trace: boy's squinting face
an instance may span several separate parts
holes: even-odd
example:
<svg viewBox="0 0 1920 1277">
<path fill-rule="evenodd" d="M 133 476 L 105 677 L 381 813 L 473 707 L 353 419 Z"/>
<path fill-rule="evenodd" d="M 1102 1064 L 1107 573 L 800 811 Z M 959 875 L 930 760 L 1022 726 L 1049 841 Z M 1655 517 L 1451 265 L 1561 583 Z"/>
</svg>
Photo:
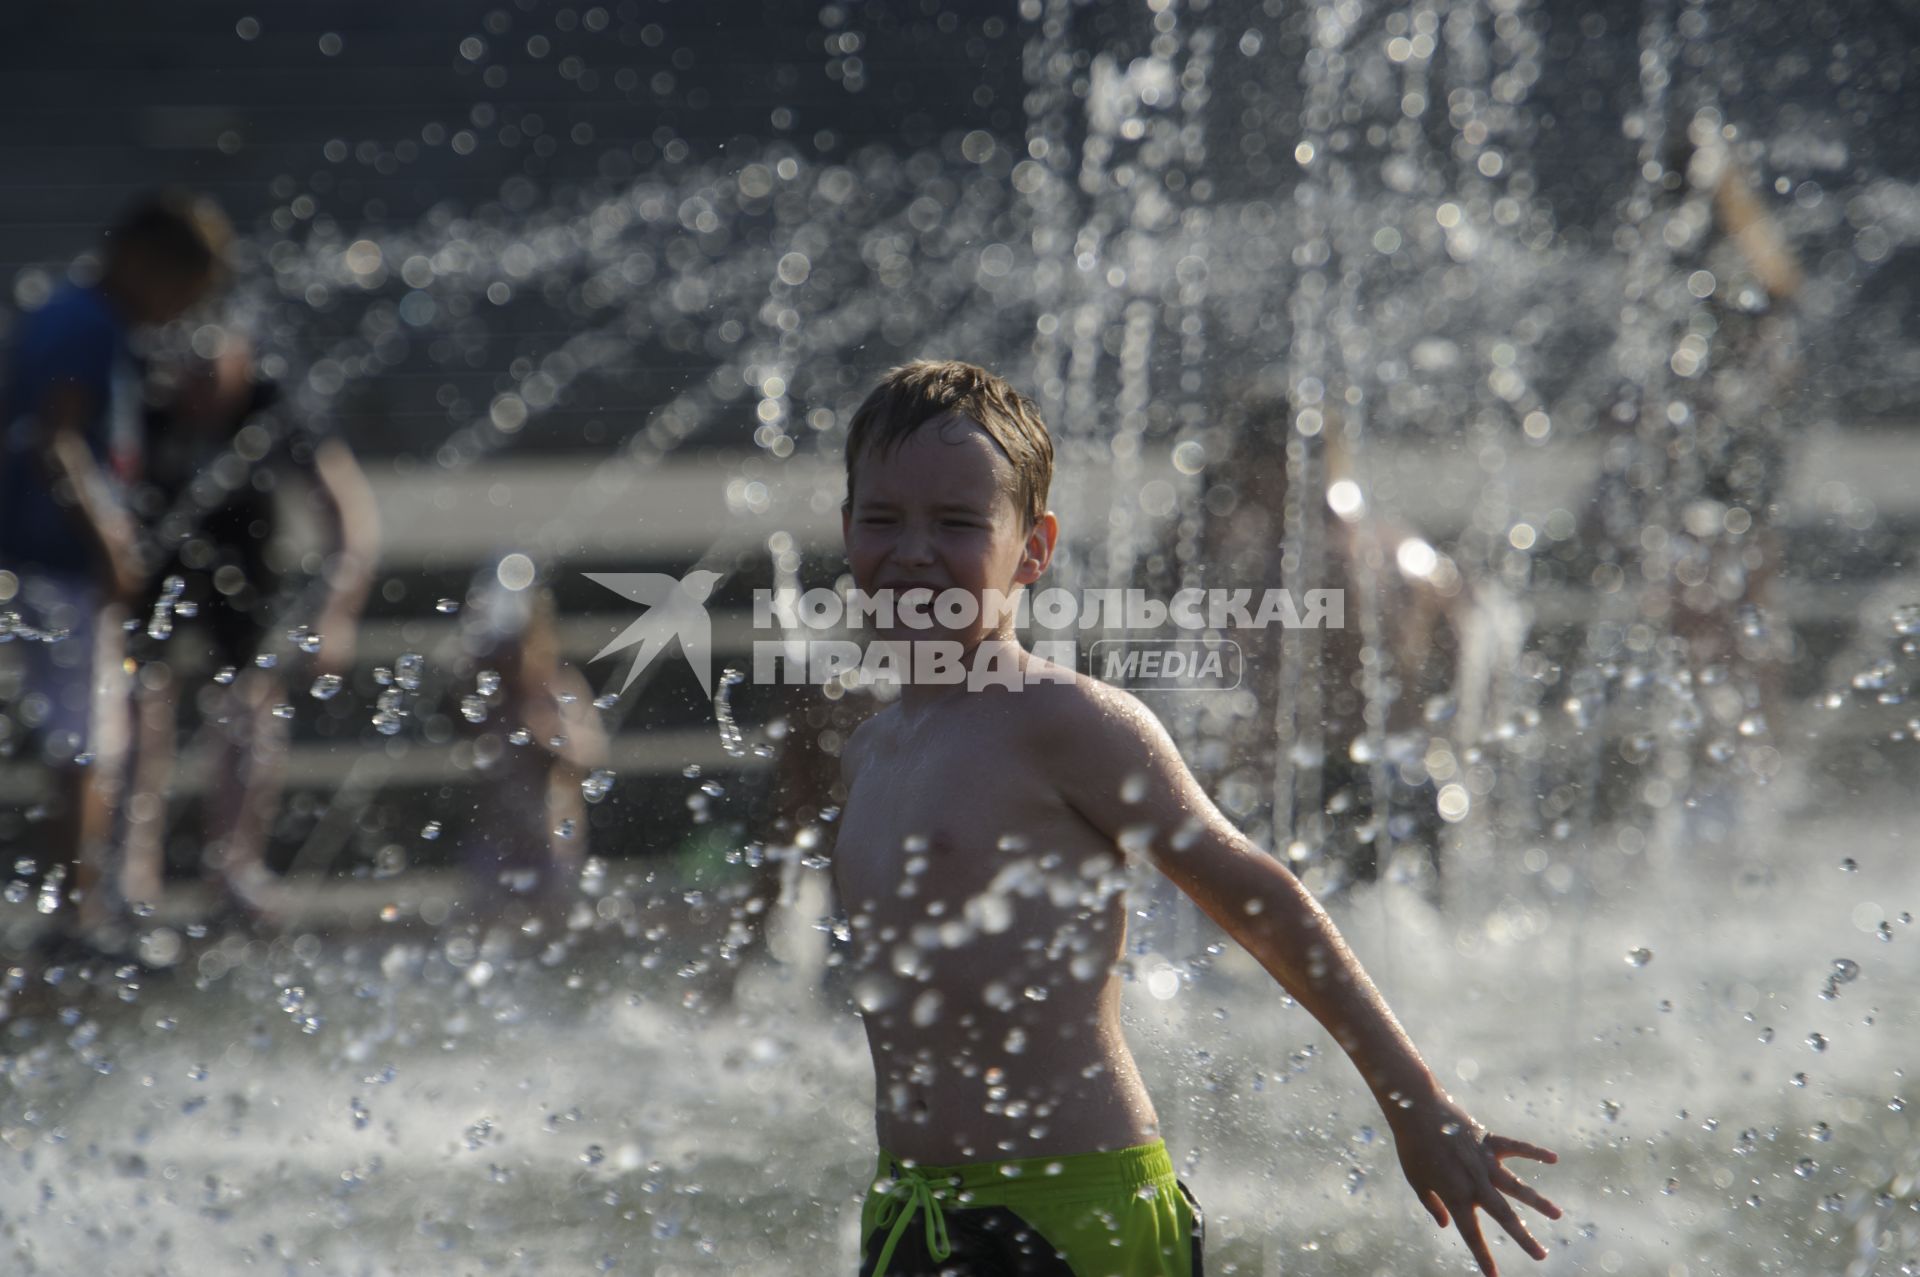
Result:
<svg viewBox="0 0 1920 1277">
<path fill-rule="evenodd" d="M 856 462 L 850 508 L 842 515 L 845 544 L 855 585 L 865 593 L 893 590 L 896 608 L 904 591 L 921 587 L 935 594 L 951 589 L 965 590 L 983 603 L 988 589 L 1008 594 L 1038 578 L 1051 556 L 1054 524 L 1050 514 L 1028 531 L 1014 501 L 1015 478 L 1011 462 L 976 422 L 952 412 L 923 425 L 888 454 L 871 451 Z M 995 630 L 994 618 L 984 615 L 958 630 L 935 623 L 925 631 L 896 626 L 892 636 L 977 642 Z"/>
</svg>

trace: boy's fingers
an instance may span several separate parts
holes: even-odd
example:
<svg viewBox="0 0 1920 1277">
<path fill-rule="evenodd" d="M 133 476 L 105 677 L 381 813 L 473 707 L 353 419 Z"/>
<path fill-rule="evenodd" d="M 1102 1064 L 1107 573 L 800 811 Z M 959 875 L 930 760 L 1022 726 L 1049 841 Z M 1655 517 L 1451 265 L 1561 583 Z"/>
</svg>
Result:
<svg viewBox="0 0 1920 1277">
<path fill-rule="evenodd" d="M 1538 1192 L 1518 1179 L 1510 1171 L 1500 1168 L 1492 1177 L 1494 1183 L 1500 1190 L 1521 1201 L 1550 1219 L 1559 1219 L 1563 1213 L 1555 1204 Z"/>
<path fill-rule="evenodd" d="M 1421 1195 L 1421 1202 L 1433 1217 L 1439 1227 L 1444 1229 L 1449 1223 L 1448 1213 L 1437 1192 L 1430 1190 Z"/>
<path fill-rule="evenodd" d="M 1559 1160 L 1557 1154 L 1547 1149 L 1507 1137 L 1490 1134 L 1485 1140 L 1483 1146 L 1497 1157 L 1520 1156 L 1551 1164 Z"/>
<path fill-rule="evenodd" d="M 1546 1250 L 1530 1233 L 1505 1199 L 1496 1195 L 1483 1207 L 1534 1260 L 1543 1260 L 1546 1256 Z"/>
<path fill-rule="evenodd" d="M 1490 1250 L 1482 1234 L 1479 1223 L 1472 1206 L 1468 1204 L 1465 1209 L 1459 1211 L 1456 1216 L 1457 1226 L 1479 1266 L 1488 1277 L 1497 1277 L 1497 1267 Z"/>
</svg>

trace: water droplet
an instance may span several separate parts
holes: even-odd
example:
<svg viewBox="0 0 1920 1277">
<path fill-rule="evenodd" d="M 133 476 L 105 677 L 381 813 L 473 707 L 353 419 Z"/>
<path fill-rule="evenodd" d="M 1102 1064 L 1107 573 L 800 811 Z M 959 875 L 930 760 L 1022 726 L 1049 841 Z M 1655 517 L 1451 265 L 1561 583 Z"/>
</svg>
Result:
<svg viewBox="0 0 1920 1277">
<path fill-rule="evenodd" d="M 1893 661 L 1882 660 L 1855 674 L 1850 683 L 1855 690 L 1878 691 L 1887 688 L 1897 671 Z"/>
<path fill-rule="evenodd" d="M 1842 872 L 1849 873 L 1857 872 L 1859 868 L 1858 862 L 1853 857 L 1847 857 L 1842 859 L 1839 863 L 1839 867 Z"/>
<path fill-rule="evenodd" d="M 436 840 L 442 835 L 442 822 L 436 819 L 427 821 L 420 831 L 420 836 L 423 840 L 430 841 Z"/>
<path fill-rule="evenodd" d="M 461 605 L 459 600 L 449 597 L 443 597 L 438 600 L 435 605 L 436 612 L 442 615 L 453 615 L 459 612 Z"/>
<path fill-rule="evenodd" d="M 610 710 L 617 705 L 619 698 L 618 694 L 608 693 L 594 699 L 592 703 L 595 708 L 602 711 Z"/>
<path fill-rule="evenodd" d="M 161 641 L 170 637 L 173 631 L 173 616 L 185 587 L 185 580 L 176 575 L 165 578 L 161 595 L 157 599 L 147 627 L 147 635 L 152 640 Z"/>
<path fill-rule="evenodd" d="M 1840 958 L 1833 960 L 1831 980 L 1836 983 L 1848 983 L 1857 979 L 1860 973 L 1860 968 L 1858 963 L 1849 959 Z"/>
<path fill-rule="evenodd" d="M 501 684 L 501 676 L 497 671 L 489 669 L 479 671 L 476 677 L 476 686 L 479 693 L 484 696 L 492 696 L 499 691 Z"/>
<path fill-rule="evenodd" d="M 401 655 L 397 661 L 394 670 L 394 679 L 400 688 L 411 692 L 419 689 L 424 668 L 424 657 L 418 653 L 407 652 Z"/>
<path fill-rule="evenodd" d="M 1903 636 L 1920 634 L 1920 603 L 1910 603 L 1896 607 L 1891 616 L 1891 621 L 1894 632 Z"/>
<path fill-rule="evenodd" d="M 734 717 L 731 705 L 732 689 L 745 680 L 745 675 L 737 669 L 728 668 L 723 671 L 713 698 L 713 709 L 721 747 L 726 754 L 732 757 L 741 757 L 746 754 L 743 735 Z"/>
<path fill-rule="evenodd" d="M 1822 1034 L 1818 1032 L 1811 1032 L 1805 1040 L 1806 1045 L 1817 1053 L 1826 1051 L 1830 1041 Z"/>
<path fill-rule="evenodd" d="M 310 694 L 314 699 L 325 701 L 333 699 L 343 687 L 343 677 L 337 674 L 322 674 L 315 679 L 310 689 Z"/>
<path fill-rule="evenodd" d="M 613 787 L 615 776 L 613 772 L 607 769 L 597 769 L 581 782 L 582 794 L 588 803 L 598 803 L 605 799 Z"/>
<path fill-rule="evenodd" d="M 921 1028 L 929 1028 L 939 1020 L 943 1001 L 942 995 L 936 990 L 927 990 L 919 995 L 914 1004 L 911 1017 L 914 1024 Z"/>
<path fill-rule="evenodd" d="M 1801 1157 L 1794 1163 L 1794 1174 L 1803 1179 L 1812 1179 L 1818 1170 L 1818 1164 L 1810 1157 Z"/>
<path fill-rule="evenodd" d="M 274 717 L 283 721 L 291 721 L 295 716 L 295 707 L 289 703 L 282 703 L 274 706 L 271 711 Z"/>
<path fill-rule="evenodd" d="M 1644 967 L 1652 960 L 1653 954 L 1650 949 L 1643 947 L 1631 949 L 1625 954 L 1625 959 L 1628 964 L 1637 968 Z"/>
<path fill-rule="evenodd" d="M 463 697 L 460 703 L 460 711 L 464 720 L 474 724 L 484 723 L 489 715 L 489 707 L 486 699 L 481 695 L 470 694 Z"/>
</svg>

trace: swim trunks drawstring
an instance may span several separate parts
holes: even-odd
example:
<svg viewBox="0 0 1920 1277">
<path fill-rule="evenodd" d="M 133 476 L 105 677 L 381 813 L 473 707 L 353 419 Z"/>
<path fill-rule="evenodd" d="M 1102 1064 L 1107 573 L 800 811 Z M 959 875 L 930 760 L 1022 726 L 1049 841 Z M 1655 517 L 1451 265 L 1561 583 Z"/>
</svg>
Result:
<svg viewBox="0 0 1920 1277">
<path fill-rule="evenodd" d="M 931 1182 L 917 1168 L 899 1168 L 894 1184 L 888 1191 L 877 1222 L 880 1228 L 892 1227 L 874 1268 L 874 1277 L 884 1277 L 897 1244 L 908 1228 L 916 1210 L 924 1211 L 928 1252 L 935 1261 L 946 1261 L 952 1254 L 944 1213 L 934 1196 Z"/>
</svg>

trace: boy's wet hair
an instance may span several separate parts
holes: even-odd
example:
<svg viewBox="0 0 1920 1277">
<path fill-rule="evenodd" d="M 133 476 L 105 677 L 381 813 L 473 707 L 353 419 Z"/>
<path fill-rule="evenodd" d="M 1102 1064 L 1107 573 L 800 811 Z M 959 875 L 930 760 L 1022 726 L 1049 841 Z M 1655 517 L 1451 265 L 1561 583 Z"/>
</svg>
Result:
<svg viewBox="0 0 1920 1277">
<path fill-rule="evenodd" d="M 218 284 L 224 276 L 226 253 L 233 236 L 232 226 L 213 200 L 181 190 L 167 189 L 140 195 L 124 208 L 106 233 L 105 246 L 109 259 L 130 251 L 140 253 L 147 261 L 186 278 Z"/>
<path fill-rule="evenodd" d="M 976 422 L 1011 462 L 1015 478 L 1014 503 L 1029 529 L 1045 514 L 1054 457 L 1052 440 L 1034 405 L 998 376 L 978 366 L 958 361 L 917 361 L 888 371 L 852 417 L 845 450 L 849 508 L 852 502 L 857 463 L 871 451 L 886 456 L 927 422 L 955 412 Z"/>
</svg>

